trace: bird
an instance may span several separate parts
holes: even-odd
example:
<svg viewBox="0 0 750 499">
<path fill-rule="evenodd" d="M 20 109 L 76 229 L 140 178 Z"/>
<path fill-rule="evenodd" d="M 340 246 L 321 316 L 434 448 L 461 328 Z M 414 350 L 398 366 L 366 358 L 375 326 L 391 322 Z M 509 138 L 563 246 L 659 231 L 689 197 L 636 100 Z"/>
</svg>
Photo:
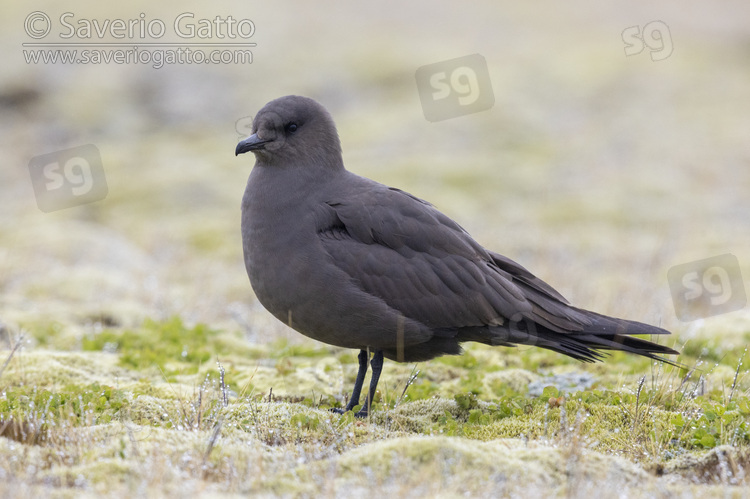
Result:
<svg viewBox="0 0 750 499">
<path fill-rule="evenodd" d="M 559 292 L 511 259 L 483 247 L 467 231 L 428 202 L 398 189 L 355 174 L 345 168 L 337 128 L 329 112 L 318 102 L 305 96 L 289 95 L 272 100 L 259 110 L 252 122 L 252 134 L 236 145 L 235 156 L 252 151 L 255 158 L 241 203 L 241 227 L 244 261 L 251 286 L 259 302 L 276 318 L 303 335 L 330 345 L 358 350 L 358 371 L 352 393 L 345 408 L 332 409 L 342 414 L 358 407 L 369 361 L 372 373 L 366 399 L 355 416 L 366 417 L 370 412 L 385 358 L 399 362 L 422 362 L 444 355 L 461 355 L 463 342 L 475 342 L 496 346 L 534 345 L 586 362 L 602 361 L 609 351 L 618 350 L 677 365 L 660 355 L 677 355 L 677 350 L 632 335 L 668 335 L 668 330 L 634 321 L 610 317 L 572 306 Z"/>
</svg>

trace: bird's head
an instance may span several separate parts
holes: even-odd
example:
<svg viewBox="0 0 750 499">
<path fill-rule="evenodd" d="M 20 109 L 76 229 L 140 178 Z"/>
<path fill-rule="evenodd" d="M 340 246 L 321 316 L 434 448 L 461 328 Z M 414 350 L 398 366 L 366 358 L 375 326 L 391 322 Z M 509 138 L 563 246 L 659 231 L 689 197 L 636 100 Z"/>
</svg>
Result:
<svg viewBox="0 0 750 499">
<path fill-rule="evenodd" d="M 249 151 L 254 153 L 258 164 L 273 166 L 295 167 L 311 164 L 343 168 L 341 157 L 341 148 L 335 125 L 330 115 L 323 106 L 312 99 L 306 97 L 290 95 L 273 100 L 264 106 L 254 118 L 251 135 L 237 144 L 235 154 L 239 155 Z"/>
</svg>

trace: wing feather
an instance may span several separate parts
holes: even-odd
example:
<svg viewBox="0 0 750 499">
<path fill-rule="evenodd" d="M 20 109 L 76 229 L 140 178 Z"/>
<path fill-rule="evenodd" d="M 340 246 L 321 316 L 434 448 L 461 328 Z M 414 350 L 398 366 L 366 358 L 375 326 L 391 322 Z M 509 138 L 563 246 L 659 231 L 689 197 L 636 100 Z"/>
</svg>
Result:
<svg viewBox="0 0 750 499">
<path fill-rule="evenodd" d="M 371 189 L 350 198 L 329 202 L 331 227 L 323 227 L 319 232 L 321 243 L 336 265 L 342 270 L 364 291 L 379 298 L 406 317 L 417 320 L 433 329 L 463 328 L 500 325 L 510 320 L 529 319 L 553 330 L 580 330 L 587 320 L 582 314 L 577 314 L 556 291 L 513 261 L 485 250 L 461 227 L 427 203 L 397 189 L 383 188 Z"/>
</svg>

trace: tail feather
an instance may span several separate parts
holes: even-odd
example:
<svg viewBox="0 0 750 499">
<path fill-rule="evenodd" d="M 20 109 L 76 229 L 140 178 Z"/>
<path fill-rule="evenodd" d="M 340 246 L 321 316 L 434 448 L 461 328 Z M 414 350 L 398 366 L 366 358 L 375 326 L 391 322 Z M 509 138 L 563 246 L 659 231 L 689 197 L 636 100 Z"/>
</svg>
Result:
<svg viewBox="0 0 750 499">
<path fill-rule="evenodd" d="M 543 325 L 521 321 L 513 325 L 512 329 L 493 330 L 489 343 L 494 345 L 499 344 L 517 344 L 532 345 L 552 350 L 584 362 L 594 362 L 603 360 L 607 355 L 606 351 L 621 351 L 642 356 L 678 367 L 681 365 L 660 355 L 675 355 L 680 354 L 676 350 L 632 335 L 659 335 L 670 334 L 668 330 L 634 321 L 610 317 L 588 311 L 576 309 L 590 319 L 590 323 L 577 331 L 555 331 Z"/>
<path fill-rule="evenodd" d="M 678 366 L 680 365 L 659 355 L 676 355 L 680 353 L 670 348 L 639 338 L 632 335 L 662 335 L 671 334 L 667 330 L 638 322 L 610 317 L 571 306 L 563 296 L 522 266 L 506 257 L 490 252 L 493 262 L 501 271 L 506 272 L 521 289 L 532 306 L 532 312 L 524 314 L 520 322 L 512 322 L 504 327 L 476 327 L 460 328 L 459 341 L 477 341 L 493 345 L 523 344 L 543 347 L 586 362 L 596 362 L 607 356 L 606 351 L 619 350 Z"/>
</svg>

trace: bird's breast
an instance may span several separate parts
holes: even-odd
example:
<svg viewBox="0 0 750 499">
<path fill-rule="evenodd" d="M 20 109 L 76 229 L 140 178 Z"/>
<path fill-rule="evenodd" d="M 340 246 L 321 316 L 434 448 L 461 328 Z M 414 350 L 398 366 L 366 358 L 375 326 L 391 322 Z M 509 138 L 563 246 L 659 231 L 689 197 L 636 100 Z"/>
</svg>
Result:
<svg viewBox="0 0 750 499">
<path fill-rule="evenodd" d="M 314 242 L 315 233 L 302 222 L 309 214 L 300 199 L 295 200 L 296 193 L 282 190 L 277 190 L 262 179 L 255 179 L 251 175 L 242 203 L 242 235 L 245 266 L 253 289 L 260 302 L 272 313 L 279 318 L 286 315 L 289 308 L 295 299 L 294 291 L 282 293 L 282 289 L 290 289 L 279 283 L 291 283 L 296 282 L 309 271 L 304 251 Z"/>
</svg>

